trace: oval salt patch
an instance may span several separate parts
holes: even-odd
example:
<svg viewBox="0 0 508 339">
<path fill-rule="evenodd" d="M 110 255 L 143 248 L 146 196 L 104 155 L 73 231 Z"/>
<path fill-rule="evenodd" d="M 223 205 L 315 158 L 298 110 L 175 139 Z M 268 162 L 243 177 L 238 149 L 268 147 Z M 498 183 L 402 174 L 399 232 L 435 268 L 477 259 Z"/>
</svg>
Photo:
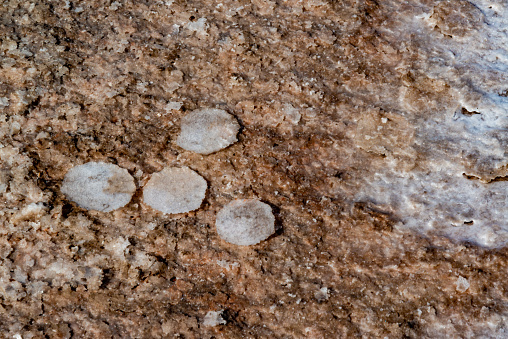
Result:
<svg viewBox="0 0 508 339">
<path fill-rule="evenodd" d="M 129 174 L 127 170 L 113 164 L 98 162 L 88 162 L 88 163 L 74 167 L 68 171 L 62 183 L 61 190 L 69 199 L 85 209 L 109 212 L 124 206 L 130 201 L 136 189 L 133 177 Z"/>
<path fill-rule="evenodd" d="M 236 142 L 238 133 L 240 126 L 235 118 L 224 110 L 207 108 L 195 110 L 183 117 L 181 121 L 181 130 L 176 142 L 177 145 L 187 150 L 202 154 L 210 154 L 218 151 Z"/>
<path fill-rule="evenodd" d="M 153 174 L 151 178 L 145 186 L 143 190 L 143 199 L 146 204 L 155 209 L 164 213 L 175 214 L 188 212 L 199 208 L 205 196 L 207 186 L 207 182 L 197 173 L 187 167 L 167 167 L 160 172 Z"/>
<path fill-rule="evenodd" d="M 239 199 L 231 202 L 225 206 L 222 210 L 218 212 L 216 219 L 216 226 L 219 236 L 226 241 L 238 245 L 254 245 L 266 239 L 275 232 L 275 219 L 270 206 L 258 200 L 252 199 Z"/>
</svg>

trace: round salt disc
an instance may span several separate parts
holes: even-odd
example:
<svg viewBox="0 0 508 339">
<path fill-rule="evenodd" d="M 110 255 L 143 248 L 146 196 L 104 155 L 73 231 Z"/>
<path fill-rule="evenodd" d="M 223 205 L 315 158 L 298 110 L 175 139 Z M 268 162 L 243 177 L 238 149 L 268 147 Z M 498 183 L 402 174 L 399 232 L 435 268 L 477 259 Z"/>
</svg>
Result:
<svg viewBox="0 0 508 339">
<path fill-rule="evenodd" d="M 187 167 L 167 167 L 160 172 L 153 174 L 151 178 L 145 186 L 143 190 L 143 199 L 146 204 L 155 209 L 164 213 L 174 214 L 181 213 L 185 213 L 199 208 L 205 196 L 207 187 L 207 183 L 205 179 L 195 172 Z"/>
<path fill-rule="evenodd" d="M 98 162 L 88 162 L 88 163 L 74 167 L 67 172 L 63 181 L 61 188 L 61 192 L 65 194 L 68 199 L 74 202 L 81 207 L 90 210 L 95 210 L 105 212 L 109 212 L 124 206 L 130 201 L 136 189 L 133 177 L 129 174 L 127 170 L 113 164 Z"/>
<path fill-rule="evenodd" d="M 216 109 L 208 108 L 195 110 L 183 117 L 181 121 L 181 130 L 176 142 L 177 145 L 187 150 L 202 154 L 210 154 L 218 151 L 236 142 L 238 133 L 240 126 L 234 116 L 221 109 Z"/>
<path fill-rule="evenodd" d="M 275 219 L 270 206 L 258 200 L 252 199 L 240 199 L 233 201 L 226 205 L 223 209 L 219 211 L 216 217 L 216 226 L 219 236 L 224 240 L 230 243 L 238 245 L 254 245 L 266 239 L 275 232 Z"/>
</svg>

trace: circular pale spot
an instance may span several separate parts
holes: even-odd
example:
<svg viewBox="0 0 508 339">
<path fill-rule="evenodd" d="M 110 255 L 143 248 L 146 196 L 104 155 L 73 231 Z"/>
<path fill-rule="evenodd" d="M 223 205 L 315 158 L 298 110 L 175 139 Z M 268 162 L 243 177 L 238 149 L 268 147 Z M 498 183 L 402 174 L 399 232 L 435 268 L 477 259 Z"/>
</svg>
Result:
<svg viewBox="0 0 508 339">
<path fill-rule="evenodd" d="M 143 190 L 143 198 L 144 202 L 154 209 L 166 213 L 174 214 L 181 213 L 185 213 L 199 208 L 205 196 L 207 185 L 206 181 L 198 174 L 192 170 L 186 167 L 179 168 L 175 167 L 170 168 L 168 167 L 157 173 L 153 174 L 151 178 L 145 186 Z"/>
<path fill-rule="evenodd" d="M 127 170 L 116 165 L 100 162 L 87 162 L 89 163 L 74 167 L 68 171 L 62 183 L 61 190 L 67 197 L 67 198 L 80 206 L 89 210 L 93 210 L 109 212 L 124 206 L 130 201 L 136 189 L 134 180 Z"/>
<path fill-rule="evenodd" d="M 195 110 L 183 117 L 181 121 L 181 131 L 177 139 L 176 144 L 184 149 L 202 154 L 208 154 L 216 152 L 236 142 L 238 133 L 240 126 L 234 117 L 225 111 L 220 109 L 209 109 L 203 109 Z"/>
<path fill-rule="evenodd" d="M 254 245 L 266 239 L 275 232 L 275 219 L 270 206 L 255 199 L 239 199 L 231 202 L 225 206 L 222 210 L 218 212 L 216 219 L 216 226 L 219 236 L 227 242 L 238 245 Z"/>
</svg>

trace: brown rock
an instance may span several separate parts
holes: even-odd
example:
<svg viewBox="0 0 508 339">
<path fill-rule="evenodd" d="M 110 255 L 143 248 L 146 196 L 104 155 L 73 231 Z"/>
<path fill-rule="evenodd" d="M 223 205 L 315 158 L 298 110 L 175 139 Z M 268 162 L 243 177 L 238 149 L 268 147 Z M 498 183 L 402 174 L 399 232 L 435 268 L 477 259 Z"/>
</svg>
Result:
<svg viewBox="0 0 508 339">
<path fill-rule="evenodd" d="M 7 0 L 0 7 L 0 338 L 174 338 L 415 338 L 506 337 L 507 313 L 507 165 L 506 110 L 507 76 L 505 32 L 508 10 L 504 2 L 416 0 L 407 1 L 227 0 L 219 3 L 179 1 L 35 1 Z M 90 161 L 117 164 L 135 178 L 137 189 L 127 206 L 108 213 L 89 211 L 69 202 L 60 190 L 67 169 Z M 164 167 L 194 168 L 209 184 L 200 209 L 179 215 L 163 215 L 143 205 L 140 187 Z M 274 208 L 276 235 L 254 246 L 238 246 L 219 240 L 214 219 L 221 207 L 236 199 L 260 199 Z M 237 143 L 207 156 L 183 151 L 175 145 L 182 119 L 190 110 L 217 108 L 235 115 L 241 127 Z"/>
</svg>

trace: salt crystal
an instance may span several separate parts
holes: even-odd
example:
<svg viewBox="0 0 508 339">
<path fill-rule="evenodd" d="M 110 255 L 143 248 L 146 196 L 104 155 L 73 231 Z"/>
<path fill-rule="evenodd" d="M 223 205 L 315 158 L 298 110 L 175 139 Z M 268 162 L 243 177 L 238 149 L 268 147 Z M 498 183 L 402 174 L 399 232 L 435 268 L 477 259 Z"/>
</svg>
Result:
<svg viewBox="0 0 508 339">
<path fill-rule="evenodd" d="M 221 238 L 230 243 L 238 245 L 254 245 L 266 239 L 275 232 L 275 220 L 270 206 L 255 199 L 241 199 L 233 201 L 227 205 L 217 214 L 216 221 L 217 232 Z"/>
<path fill-rule="evenodd" d="M 456 289 L 457 291 L 462 293 L 469 289 L 470 285 L 468 279 L 461 276 L 458 277 L 456 284 Z"/>
<path fill-rule="evenodd" d="M 322 301 L 328 300 L 329 296 L 329 291 L 327 287 L 326 287 L 321 288 L 321 289 L 314 293 L 315 298 L 319 301 L 321 302 Z"/>
<path fill-rule="evenodd" d="M 0 107 L 4 107 L 9 106 L 9 100 L 10 102 L 9 98 L 5 97 L 0 97 Z"/>
<path fill-rule="evenodd" d="M 202 154 L 208 154 L 216 152 L 236 142 L 238 133 L 240 126 L 235 118 L 224 110 L 207 108 L 203 109 L 195 110 L 183 117 L 181 121 L 181 132 L 176 141 L 177 145 L 187 150 Z"/>
<path fill-rule="evenodd" d="M 203 321 L 203 325 L 207 327 L 213 327 L 219 325 L 228 323 L 221 316 L 222 311 L 214 312 L 216 311 L 209 311 L 205 316 Z"/>
<path fill-rule="evenodd" d="M 205 18 L 199 18 L 198 20 L 189 22 L 186 27 L 191 32 L 195 32 L 199 35 L 208 35 L 207 32 L 206 32 L 209 26 L 206 22 L 208 20 Z"/>
<path fill-rule="evenodd" d="M 134 180 L 127 170 L 116 165 L 100 162 L 89 162 L 83 165 L 77 166 L 69 170 L 65 176 L 61 189 L 68 199 L 74 202 L 85 209 L 109 212 L 124 206 L 131 200 L 132 196 L 136 189 Z"/>
<path fill-rule="evenodd" d="M 143 199 L 146 204 L 155 209 L 164 213 L 176 214 L 179 213 L 185 213 L 199 208 L 205 196 L 207 186 L 207 182 L 198 174 L 187 167 L 167 167 L 160 172 L 153 174 L 151 178 L 143 189 Z"/>
<path fill-rule="evenodd" d="M 182 102 L 168 102 L 165 106 L 164 108 L 166 112 L 168 112 L 172 110 L 180 110 L 183 104 Z"/>
<path fill-rule="evenodd" d="M 287 103 L 286 103 L 283 108 L 283 112 L 285 116 L 285 119 L 289 121 L 294 124 L 298 124 L 301 118 L 301 114 L 298 109 L 294 108 L 291 104 Z"/>
</svg>

